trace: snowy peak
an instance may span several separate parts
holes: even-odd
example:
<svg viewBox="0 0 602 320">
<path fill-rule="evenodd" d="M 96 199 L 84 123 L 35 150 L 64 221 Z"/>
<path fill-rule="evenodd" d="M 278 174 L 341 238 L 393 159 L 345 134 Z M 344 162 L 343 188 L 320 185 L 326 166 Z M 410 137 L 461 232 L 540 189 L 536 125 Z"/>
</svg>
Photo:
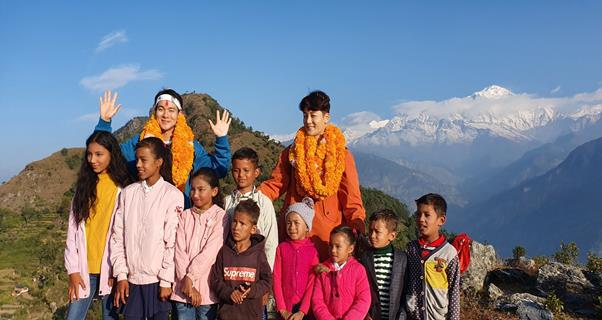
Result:
<svg viewBox="0 0 602 320">
<path fill-rule="evenodd" d="M 471 95 L 471 98 L 476 99 L 480 98 L 489 99 L 498 99 L 514 95 L 514 93 L 507 89 L 500 86 L 494 85 L 490 85 L 492 86 L 487 87 L 480 91 L 476 92 Z"/>
</svg>

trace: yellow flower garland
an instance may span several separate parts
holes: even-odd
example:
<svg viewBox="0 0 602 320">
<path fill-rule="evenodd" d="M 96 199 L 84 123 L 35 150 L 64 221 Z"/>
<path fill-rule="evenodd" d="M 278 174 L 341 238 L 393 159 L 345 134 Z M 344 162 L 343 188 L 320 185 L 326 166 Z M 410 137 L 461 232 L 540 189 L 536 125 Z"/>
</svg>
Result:
<svg viewBox="0 0 602 320">
<path fill-rule="evenodd" d="M 296 187 L 298 192 L 303 195 L 308 195 L 317 200 L 322 200 L 327 197 L 335 194 L 338 190 L 345 166 L 345 158 L 346 154 L 345 149 L 346 142 L 343 134 L 340 129 L 333 125 L 328 125 L 325 129 L 323 136 L 307 136 L 303 127 L 297 131 L 295 138 L 294 143 L 289 152 L 289 162 L 294 163 L 297 182 Z"/>
<path fill-rule="evenodd" d="M 182 191 L 184 191 L 186 182 L 193 166 L 194 154 L 194 135 L 191 128 L 189 127 L 183 114 L 180 111 L 171 140 L 172 164 L 172 176 L 175 186 Z M 145 125 L 140 135 L 141 140 L 147 137 L 157 137 L 163 140 L 161 129 L 154 115 L 154 113 Z"/>
</svg>

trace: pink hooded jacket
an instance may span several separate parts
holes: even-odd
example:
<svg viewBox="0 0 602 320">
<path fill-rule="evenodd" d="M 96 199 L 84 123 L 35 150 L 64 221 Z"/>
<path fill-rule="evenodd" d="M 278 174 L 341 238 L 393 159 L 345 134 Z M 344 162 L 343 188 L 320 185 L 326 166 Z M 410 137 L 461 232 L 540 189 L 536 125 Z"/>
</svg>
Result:
<svg viewBox="0 0 602 320">
<path fill-rule="evenodd" d="M 181 282 L 186 275 L 192 280 L 194 288 L 198 290 L 202 298 L 201 305 L 207 305 L 219 302 L 209 287 L 211 268 L 214 263 L 219 252 L 223 245 L 225 237 L 229 229 L 229 220 L 225 211 L 216 205 L 213 206 L 200 215 L 195 213 L 190 209 L 185 210 L 180 216 L 176 235 L 175 258 L 175 264 L 176 280 L 171 299 L 179 302 L 188 303 L 192 302 L 181 291 Z"/>
<path fill-rule="evenodd" d="M 90 294 L 90 290 L 87 251 L 85 232 L 85 220 L 78 224 L 76 222 L 72 206 L 69 215 L 69 222 L 67 234 L 66 247 L 64 253 L 64 264 L 68 274 L 71 274 L 79 272 L 81 277 L 85 284 L 85 288 L 79 288 L 79 298 L 87 298 Z M 115 204 L 107 233 L 105 245 L 101 264 L 101 268 L 99 290 L 99 295 L 102 296 L 110 294 L 112 288 L 108 285 L 108 280 L 112 275 L 110 262 L 109 247 L 111 232 L 114 221 L 115 215 L 118 205 L 118 199 L 122 188 L 118 188 Z"/>
<path fill-rule="evenodd" d="M 368 313 L 371 301 L 371 296 L 370 287 L 366 272 L 363 266 L 351 256 L 341 270 L 335 272 L 333 261 L 329 260 L 323 263 L 332 271 L 323 273 L 316 277 L 313 296 L 312 297 L 312 310 L 317 320 L 333 320 L 337 319 L 354 320 L 363 320 Z"/>
</svg>

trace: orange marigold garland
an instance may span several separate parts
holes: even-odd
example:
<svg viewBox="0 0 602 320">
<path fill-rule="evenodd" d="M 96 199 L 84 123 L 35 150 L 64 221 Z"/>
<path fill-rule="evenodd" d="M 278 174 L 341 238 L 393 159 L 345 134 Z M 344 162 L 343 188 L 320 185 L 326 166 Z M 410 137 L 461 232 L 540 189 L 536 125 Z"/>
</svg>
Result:
<svg viewBox="0 0 602 320">
<path fill-rule="evenodd" d="M 315 199 L 320 200 L 335 194 L 338 190 L 345 167 L 345 158 L 346 154 L 345 149 L 346 142 L 343 134 L 340 129 L 333 125 L 328 125 L 325 130 L 323 136 L 307 136 L 303 127 L 297 131 L 295 138 L 294 143 L 289 152 L 289 161 L 295 164 L 295 175 L 297 179 L 296 189 L 300 194 L 307 195 Z"/>
<path fill-rule="evenodd" d="M 172 165 L 172 177 L 176 186 L 182 191 L 184 191 L 186 182 L 193 166 L 194 156 L 194 135 L 191 128 L 189 127 L 183 114 L 184 113 L 179 113 L 175 128 L 171 139 Z M 152 115 L 145 125 L 140 135 L 140 139 L 143 139 L 147 137 L 157 137 L 163 139 L 161 129 L 154 115 Z"/>
</svg>

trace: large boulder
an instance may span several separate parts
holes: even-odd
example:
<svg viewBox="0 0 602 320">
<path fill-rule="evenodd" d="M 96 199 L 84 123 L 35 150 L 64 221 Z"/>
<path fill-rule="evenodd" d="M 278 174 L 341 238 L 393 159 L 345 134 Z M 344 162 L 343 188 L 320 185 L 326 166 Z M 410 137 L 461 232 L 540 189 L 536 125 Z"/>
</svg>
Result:
<svg viewBox="0 0 602 320">
<path fill-rule="evenodd" d="M 484 245 L 474 240 L 471 245 L 470 252 L 471 259 L 470 260 L 470 265 L 468 269 L 461 277 L 461 289 L 466 292 L 473 293 L 482 292 L 485 284 L 485 280 L 488 272 L 494 270 L 499 264 L 494 247 L 491 245 Z"/>
<path fill-rule="evenodd" d="M 499 268 L 488 273 L 486 281 L 489 283 L 494 284 L 506 293 L 523 293 L 540 294 L 536 288 L 537 282 L 537 278 L 534 276 L 521 269 L 515 268 Z"/>
<path fill-rule="evenodd" d="M 553 293 L 563 301 L 565 305 L 565 309 L 580 314 L 589 315 L 594 314 L 594 296 L 598 293 L 595 287 L 586 276 L 587 271 L 581 267 L 552 262 L 541 267 L 537 279 L 537 288 L 547 293 Z"/>
</svg>

